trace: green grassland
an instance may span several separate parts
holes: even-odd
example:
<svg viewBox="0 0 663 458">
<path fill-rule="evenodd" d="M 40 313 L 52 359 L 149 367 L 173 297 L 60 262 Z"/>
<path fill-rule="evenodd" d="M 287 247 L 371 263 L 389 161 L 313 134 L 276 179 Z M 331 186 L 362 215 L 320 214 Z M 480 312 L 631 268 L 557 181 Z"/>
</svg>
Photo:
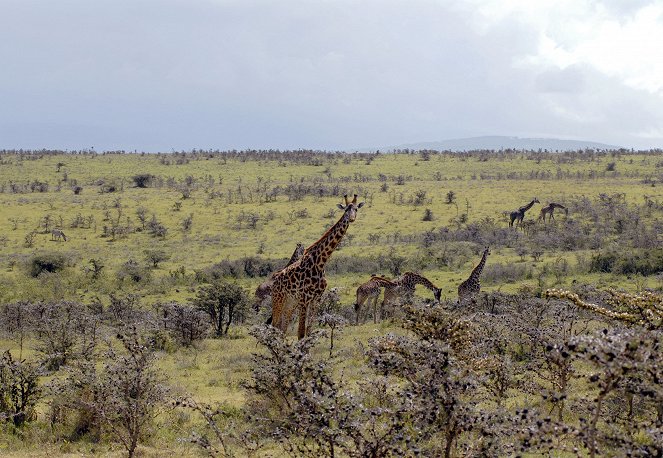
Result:
<svg viewBox="0 0 663 458">
<path fill-rule="evenodd" d="M 513 152 L 352 154 L 299 152 L 200 153 L 181 154 L 0 154 L 0 304 L 21 301 L 108 301 L 109 294 L 139 294 L 142 308 L 163 301 L 189 302 L 202 282 L 196 274 L 222 262 L 230 263 L 253 257 L 283 266 L 298 242 L 310 246 L 342 215 L 336 207 L 344 194 L 357 194 L 365 204 L 329 263 L 337 262 L 327 273 L 328 286 L 339 288 L 342 310 L 351 311 L 357 286 L 376 273 L 393 276 L 389 260 L 403 258 L 398 271 L 417 270 L 442 289 L 443 299 L 456 300 L 456 289 L 477 263 L 484 245 L 476 240 L 505 240 L 493 246 L 481 291 L 511 293 L 585 284 L 636 291 L 661 288 L 663 281 L 656 273 L 624 273 L 589 268 L 595 255 L 611 250 L 624 254 L 634 249 L 629 238 L 642 229 L 657 240 L 663 193 L 659 193 L 663 152 L 581 152 L 575 153 Z M 231 338 L 208 339 L 193 348 L 165 352 L 157 363 L 175 392 L 187 393 L 203 401 L 241 410 L 246 400 L 241 382 L 250 376 L 251 356 L 258 348 L 247 332 L 252 320 L 231 329 Z M 72 443 L 55 440 L 38 427 L 31 427 L 22 438 L 0 431 L 0 456 L 65 456 L 96 455 L 123 456 L 121 447 L 108 443 Z M 405 333 L 397 320 L 346 327 L 335 350 L 335 370 L 351 381 L 363 378 L 360 345 L 387 332 Z M 142 456 L 199 456 L 195 448 L 178 441 L 201 421 L 193 415 L 170 412 L 157 420 L 158 433 L 141 447 Z M 534 224 L 528 231 L 508 227 L 508 213 L 536 198 L 540 201 L 527 213 L 526 220 L 536 221 L 541 207 L 553 201 L 569 206 L 569 215 L 557 210 L 555 222 Z M 537 249 L 540 240 L 553 233 L 560 237 L 571 226 L 583 232 L 583 238 L 600 237 L 601 245 L 555 246 Z M 61 253 L 68 264 L 61 272 L 30 276 L 30 259 L 42 253 Z M 133 258 L 149 273 L 149 278 L 139 282 L 117 278 L 125 263 Z M 480 238 L 437 238 L 428 244 L 424 235 L 477 228 L 482 231 Z M 266 276 L 240 273 L 229 278 L 242 286 L 249 297 Z M 612 211 L 638 217 L 638 228 L 616 231 L 610 221 Z M 154 217 L 168 230 L 165 236 L 155 236 L 143 227 L 136 212 L 143 207 L 148 221 Z M 168 257 L 154 268 L 145 260 L 145 250 L 162 250 Z M 91 258 L 105 266 L 96 280 L 90 274 Z M 52 241 L 50 228 L 61 227 L 68 241 Z M 0 350 L 18 351 L 16 340 L 0 340 Z M 523 404 L 523 394 L 512 391 L 508 406 Z M 152 175 L 148 187 L 136 187 L 137 175 Z M 27 341 L 23 357 L 34 357 L 34 341 Z M 611 196 L 621 205 L 617 210 L 604 204 Z M 606 210 L 597 217 L 583 212 L 586 208 Z M 433 298 L 424 288 L 416 290 L 419 298 Z M 183 220 L 192 215 L 191 229 L 183 229 Z M 45 418 L 48 407 L 46 402 L 37 409 Z M 121 229 L 113 236 L 107 230 L 114 226 Z M 455 198 L 447 203 L 450 190 Z M 25 241 L 33 233 L 32 245 Z"/>
<path fill-rule="evenodd" d="M 450 225 L 452 220 L 465 213 L 469 223 L 488 218 L 507 226 L 505 211 L 513 210 L 537 197 L 542 203 L 529 211 L 527 219 L 536 219 L 539 209 L 549 201 L 566 202 L 583 197 L 594 199 L 600 194 L 623 193 L 630 204 L 643 205 L 645 196 L 657 196 L 651 178 L 656 175 L 659 157 L 651 154 L 590 155 L 575 158 L 562 155 L 510 154 L 489 156 L 433 155 L 424 161 L 420 154 L 394 154 L 315 157 L 301 163 L 270 158 L 250 160 L 193 155 L 180 163 L 166 155 L 107 154 L 103 155 L 46 155 L 30 160 L 5 154 L 0 168 L 0 183 L 48 182 L 48 193 L 0 194 L 0 232 L 5 237 L 0 248 L 0 263 L 9 267 L 2 274 L 2 283 L 26 283 L 20 268 L 21 260 L 40 250 L 63 252 L 70 255 L 79 273 L 89 258 L 101 259 L 108 275 L 130 258 L 142 259 L 144 249 L 163 249 L 171 258 L 160 265 L 154 276 L 162 277 L 181 266 L 188 272 L 220 261 L 258 255 L 267 259 L 288 258 L 296 242 L 310 245 L 341 215 L 334 207 L 341 199 L 336 196 L 277 196 L 273 201 L 265 202 L 260 190 L 299 184 L 329 188 L 337 186 L 336 194 L 358 193 L 367 203 L 348 232 L 350 240 L 338 252 L 344 256 L 379 256 L 393 248 L 397 254 L 410 258 L 418 251 L 417 244 L 399 240 Z M 131 232 L 114 240 L 101 236 L 108 217 L 135 229 L 140 226 L 135 213 L 137 208 L 145 207 L 149 219 L 153 214 L 169 230 L 165 238 L 156 238 L 145 232 Z M 438 269 L 427 273 L 450 296 L 477 258 L 471 258 L 452 269 Z M 33 247 L 24 247 L 25 234 L 33 230 L 40 232 L 39 221 L 48 214 L 70 239 L 65 243 L 51 241 L 50 233 L 37 233 Z M 1 297 L 5 301 L 33 297 L 42 282 L 31 286 L 28 281 L 22 288 L 12 288 Z M 149 188 L 135 188 L 132 176 L 151 173 L 164 183 Z M 346 298 L 363 278 L 331 278 L 330 286 L 342 286 Z M 147 293 L 158 298 L 184 299 L 174 291 L 180 287 L 163 285 Z M 499 248 L 490 261 L 514 262 L 512 251 Z M 90 228 L 70 228 L 77 215 L 93 220 Z M 193 214 L 192 230 L 187 233 L 180 230 L 181 220 Z M 255 229 L 237 218 L 244 214 L 257 215 Z M 62 285 L 73 298 L 87 291 L 73 285 Z M 189 176 L 190 198 L 183 199 L 180 189 Z M 102 184 L 114 183 L 117 192 L 101 193 Z M 455 204 L 445 204 L 445 196 L 450 190 L 456 194 Z M 72 182 L 84 188 L 79 196 L 71 193 Z M 425 209 L 431 209 L 433 221 L 422 221 Z M 370 236 L 381 235 L 382 243 L 369 243 Z M 418 192 L 424 195 L 420 202 L 412 203 Z M 400 236 L 398 241 L 384 239 L 393 234 Z M 543 253 L 543 260 L 560 254 Z M 582 220 L 582 214 L 572 214 L 568 217 Z M 606 171 L 608 163 L 613 163 L 614 172 Z"/>
</svg>

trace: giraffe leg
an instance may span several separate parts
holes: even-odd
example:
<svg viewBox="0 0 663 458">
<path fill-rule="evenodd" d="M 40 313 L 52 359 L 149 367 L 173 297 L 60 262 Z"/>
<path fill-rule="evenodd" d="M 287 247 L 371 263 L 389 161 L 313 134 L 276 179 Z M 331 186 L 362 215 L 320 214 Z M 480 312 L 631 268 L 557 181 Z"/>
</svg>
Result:
<svg viewBox="0 0 663 458">
<path fill-rule="evenodd" d="M 366 300 L 366 297 L 363 295 L 357 294 L 357 300 L 354 306 L 356 317 L 356 325 L 360 324 L 359 323 L 359 319 L 361 307 L 362 307 Z"/>
<path fill-rule="evenodd" d="M 306 335 L 307 331 L 307 306 L 304 304 L 300 304 L 299 309 L 298 332 L 298 338 L 299 340 L 303 339 Z"/>
<path fill-rule="evenodd" d="M 273 292 L 272 299 L 272 312 L 271 325 L 279 329 L 285 333 L 286 328 L 284 330 L 283 323 L 283 309 L 285 302 L 285 295 L 277 292 Z"/>
</svg>

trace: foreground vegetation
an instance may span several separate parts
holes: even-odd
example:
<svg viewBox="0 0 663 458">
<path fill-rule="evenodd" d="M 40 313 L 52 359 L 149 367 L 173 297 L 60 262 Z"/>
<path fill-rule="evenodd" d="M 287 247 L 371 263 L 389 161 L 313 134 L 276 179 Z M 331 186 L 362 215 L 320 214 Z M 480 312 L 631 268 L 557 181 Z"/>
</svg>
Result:
<svg viewBox="0 0 663 458">
<path fill-rule="evenodd" d="M 45 152 L 0 154 L 0 266 L 0 349 L 8 349 L 0 361 L 0 453 L 22 456 L 82 453 L 166 455 L 252 455 L 369 456 L 402 455 L 456 456 L 564 453 L 570 456 L 620 455 L 649 456 L 662 453 L 663 395 L 660 388 L 660 325 L 663 258 L 658 188 L 663 152 L 478 152 L 457 154 L 423 151 L 392 154 L 338 154 L 309 152 L 200 152 L 161 155 L 63 154 Z M 268 302 L 254 312 L 252 291 L 268 274 L 285 264 L 296 243 L 311 244 L 341 215 L 333 209 L 343 194 L 357 193 L 366 203 L 326 268 L 330 290 L 320 306 L 320 333 L 296 343 L 261 325 L 270 314 Z M 446 299 L 431 308 L 430 292 L 386 310 L 386 321 L 354 327 L 354 290 L 376 272 L 393 277 L 406 270 L 420 271 L 441 288 Z M 482 277 L 483 293 L 474 304 L 455 306 L 455 289 L 477 262 L 485 245 L 492 251 Z M 523 227 L 508 228 L 508 213 L 535 198 L 542 202 L 527 213 Z M 541 207 L 552 200 L 569 208 L 549 223 L 535 222 Z M 553 287 L 574 290 L 578 296 L 548 290 Z M 605 292 L 620 289 L 645 296 Z M 370 309 L 360 318 L 372 321 Z"/>
</svg>

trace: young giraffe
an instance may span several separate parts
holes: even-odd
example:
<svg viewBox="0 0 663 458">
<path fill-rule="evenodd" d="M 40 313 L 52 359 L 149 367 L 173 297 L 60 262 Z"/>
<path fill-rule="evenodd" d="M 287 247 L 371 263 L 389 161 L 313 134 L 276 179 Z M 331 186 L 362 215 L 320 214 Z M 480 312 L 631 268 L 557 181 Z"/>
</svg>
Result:
<svg viewBox="0 0 663 458">
<path fill-rule="evenodd" d="M 381 307 L 381 316 L 385 305 L 396 302 L 399 298 L 410 299 L 414 294 L 416 285 L 420 284 L 431 290 L 433 292 L 435 300 L 439 303 L 441 295 L 441 289 L 436 287 L 430 280 L 419 274 L 412 272 L 406 272 L 392 282 L 395 285 L 389 285 L 385 287 L 384 298 Z"/>
<path fill-rule="evenodd" d="M 257 287 L 254 294 L 256 299 L 253 308 L 257 313 L 260 307 L 260 306 L 267 298 L 271 296 L 273 282 L 272 278 L 274 274 L 273 272 L 266 280 Z M 292 254 L 290 259 L 284 268 L 290 265 L 300 258 L 304 251 L 304 247 L 301 243 L 297 243 L 296 248 Z"/>
<path fill-rule="evenodd" d="M 512 227 L 514 224 L 514 220 L 516 223 L 516 225 L 521 224 L 524 218 L 526 212 L 536 203 L 540 203 L 536 196 L 530 203 L 510 213 L 510 218 L 509 227 Z"/>
<path fill-rule="evenodd" d="M 557 208 L 564 210 L 566 215 L 568 215 L 568 208 L 560 204 L 552 202 L 546 206 L 541 209 L 540 214 L 538 220 L 539 221 L 543 220 L 544 224 L 546 221 L 546 215 L 548 215 L 550 221 L 554 220 L 554 210 Z"/>
<path fill-rule="evenodd" d="M 289 266 L 273 275 L 272 298 L 273 307 L 272 312 L 272 324 L 285 333 L 295 310 L 299 310 L 298 338 L 301 339 L 310 333 L 310 329 L 315 313 L 315 308 L 327 285 L 325 277 L 325 265 L 349 228 L 350 223 L 355 222 L 357 211 L 364 203 L 357 203 L 356 193 L 351 203 L 345 195 L 345 205 L 337 204 L 344 212 L 340 219 L 316 242 L 307 248 L 299 259 Z"/>
<path fill-rule="evenodd" d="M 359 324 L 359 320 L 360 310 L 364 303 L 368 300 L 370 306 L 370 302 L 373 301 L 373 313 L 374 323 L 377 323 L 377 304 L 379 297 L 381 287 L 396 286 L 394 283 L 384 277 L 372 276 L 370 280 L 359 286 L 356 291 L 356 303 L 354 304 L 354 308 L 356 315 L 356 324 Z"/>
<path fill-rule="evenodd" d="M 481 286 L 480 283 L 480 277 L 483 269 L 486 263 L 487 258 L 490 253 L 489 247 L 486 247 L 479 263 L 472 271 L 468 279 L 461 283 L 458 288 L 458 302 L 459 304 L 467 300 L 472 300 L 480 291 Z"/>
</svg>

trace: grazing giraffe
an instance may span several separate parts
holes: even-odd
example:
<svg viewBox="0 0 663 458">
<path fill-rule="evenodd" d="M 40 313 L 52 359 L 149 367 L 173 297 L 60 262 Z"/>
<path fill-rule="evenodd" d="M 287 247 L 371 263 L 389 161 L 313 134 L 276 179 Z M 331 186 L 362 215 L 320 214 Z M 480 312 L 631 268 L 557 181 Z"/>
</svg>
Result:
<svg viewBox="0 0 663 458">
<path fill-rule="evenodd" d="M 63 231 L 59 229 L 53 229 L 51 232 L 51 239 L 52 241 L 56 241 L 62 239 L 63 239 L 66 243 L 67 239 Z"/>
<path fill-rule="evenodd" d="M 514 224 L 514 220 L 516 223 L 516 225 L 521 224 L 524 218 L 526 212 L 536 203 L 540 203 L 536 196 L 529 204 L 525 205 L 514 211 L 510 212 L 510 218 L 509 227 L 512 227 Z"/>
<path fill-rule="evenodd" d="M 370 305 L 371 299 L 373 302 L 373 313 L 374 323 L 377 323 L 377 304 L 379 297 L 381 287 L 396 286 L 393 282 L 383 277 L 376 276 L 372 276 L 369 281 L 366 282 L 359 286 L 356 291 L 356 303 L 354 304 L 354 308 L 356 315 L 356 324 L 359 323 L 360 310 L 363 304 L 368 300 Z"/>
<path fill-rule="evenodd" d="M 255 293 L 256 303 L 255 301 L 253 308 L 257 313 L 260 307 L 260 306 L 267 298 L 271 296 L 271 293 L 273 282 L 272 278 L 274 273 L 272 273 L 267 279 L 256 288 Z M 298 259 L 299 259 L 304 251 L 304 247 L 301 243 L 297 243 L 295 250 L 292 254 L 290 259 L 287 264 L 283 268 L 287 267 L 292 264 Z"/>
<path fill-rule="evenodd" d="M 477 266 L 472 271 L 468 279 L 461 283 L 458 287 L 458 302 L 459 304 L 467 300 L 472 300 L 479 293 L 481 288 L 480 281 L 480 277 L 490 251 L 489 247 L 486 247 L 483 252 L 482 258 Z"/>
<path fill-rule="evenodd" d="M 420 284 L 431 290 L 433 292 L 435 300 L 439 303 L 441 295 L 441 289 L 436 287 L 430 280 L 419 274 L 412 272 L 406 272 L 396 279 L 392 280 L 394 286 L 390 285 L 386 286 L 382 305 L 381 314 L 385 305 L 396 302 L 399 299 L 410 299 L 414 294 L 416 285 Z"/>
<path fill-rule="evenodd" d="M 350 223 L 355 221 L 358 209 L 362 207 L 364 203 L 357 203 L 356 193 L 352 201 L 345 195 L 345 205 L 337 204 L 344 211 L 343 215 L 331 228 L 327 230 L 319 240 L 307 248 L 299 259 L 289 266 L 273 275 L 272 298 L 272 324 L 285 333 L 295 310 L 299 311 L 298 338 L 302 339 L 309 334 L 315 313 L 315 308 L 327 285 L 325 277 L 325 265 L 349 228 Z"/>
<path fill-rule="evenodd" d="M 566 215 L 568 215 L 568 208 L 560 204 L 552 202 L 546 206 L 541 209 L 540 214 L 538 220 L 539 221 L 543 220 L 544 224 L 546 221 L 546 215 L 548 215 L 549 222 L 554 220 L 554 210 L 557 208 L 564 210 Z"/>
</svg>

